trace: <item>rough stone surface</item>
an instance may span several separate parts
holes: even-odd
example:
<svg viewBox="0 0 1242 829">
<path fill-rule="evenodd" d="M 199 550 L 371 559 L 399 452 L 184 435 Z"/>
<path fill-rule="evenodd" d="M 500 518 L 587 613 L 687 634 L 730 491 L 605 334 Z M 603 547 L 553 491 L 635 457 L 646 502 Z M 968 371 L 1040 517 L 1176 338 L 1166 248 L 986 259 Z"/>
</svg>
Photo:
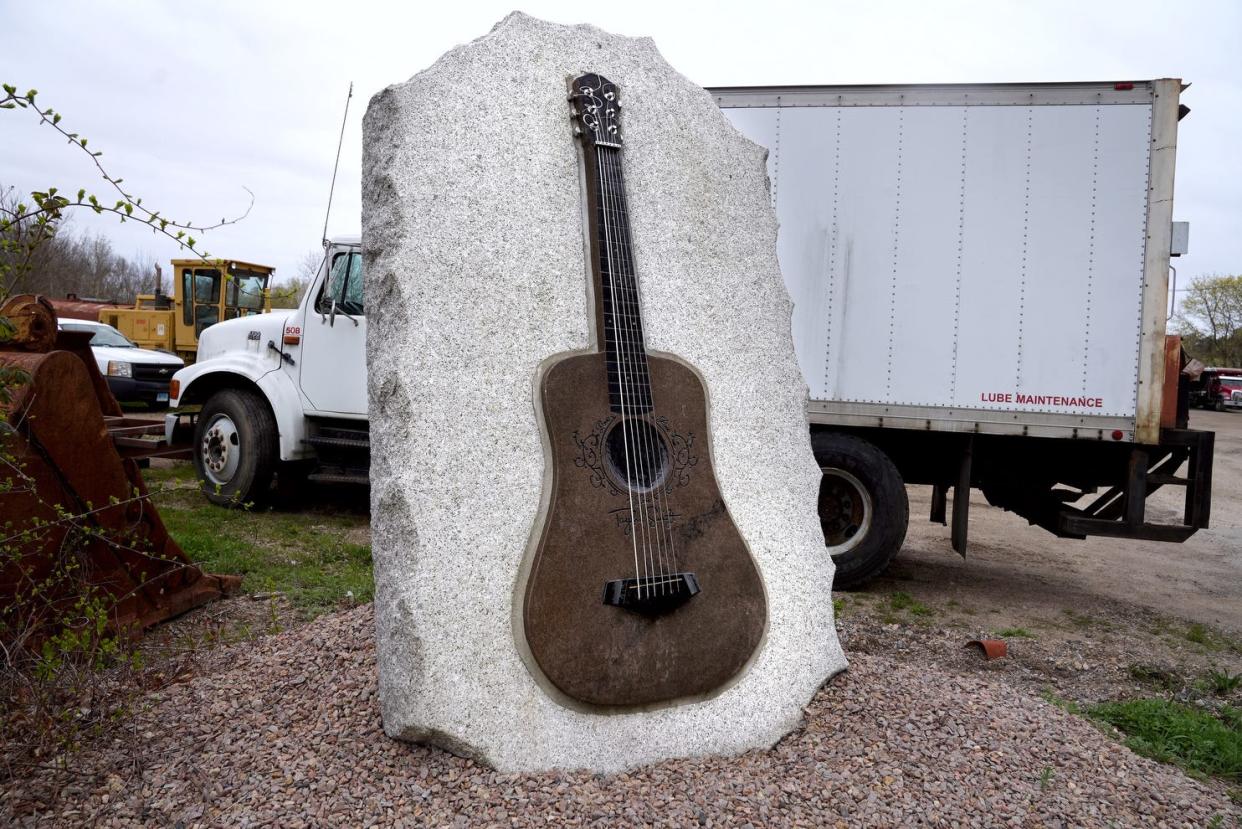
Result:
<svg viewBox="0 0 1242 829">
<path fill-rule="evenodd" d="M 832 561 L 825 555 L 815 512 L 818 478 L 804 421 L 806 388 L 795 362 L 790 331 L 791 306 L 779 274 L 763 150 L 733 130 L 707 94 L 669 67 L 650 40 L 619 37 L 588 26 L 559 26 L 514 13 L 486 36 L 450 52 L 406 83 L 387 88 L 372 100 L 364 122 L 363 243 L 367 259 L 374 555 L 381 710 L 388 735 L 430 742 L 510 771 L 561 767 L 612 770 L 669 757 L 743 751 L 772 744 L 800 722 L 803 708 L 824 680 L 846 666 L 831 617 Z M 602 715 L 570 710 L 543 693 L 515 646 L 515 589 L 541 500 L 544 455 L 533 403 L 537 368 L 550 355 L 589 347 L 591 311 L 578 160 L 565 98 L 568 77 L 597 70 L 621 86 L 627 147 L 624 162 L 648 348 L 677 354 L 700 370 L 709 391 L 714 461 L 724 498 L 765 579 L 770 623 L 760 654 L 736 683 L 711 700 L 638 714 Z"/>
</svg>

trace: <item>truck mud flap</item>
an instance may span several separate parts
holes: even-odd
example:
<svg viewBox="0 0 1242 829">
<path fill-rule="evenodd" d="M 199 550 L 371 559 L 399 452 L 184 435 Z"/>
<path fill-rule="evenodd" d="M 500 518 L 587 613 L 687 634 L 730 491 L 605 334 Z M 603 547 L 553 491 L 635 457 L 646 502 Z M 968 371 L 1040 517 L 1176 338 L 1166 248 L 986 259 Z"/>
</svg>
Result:
<svg viewBox="0 0 1242 829">
<path fill-rule="evenodd" d="M 951 543 L 953 550 L 965 559 L 967 550 L 968 534 L 969 499 L 972 480 L 973 436 L 968 436 L 961 449 L 957 480 L 952 485 L 952 510 Z M 944 483 L 933 484 L 931 515 L 931 521 L 945 525 L 948 505 L 948 486 Z"/>
<path fill-rule="evenodd" d="M 1057 518 L 1055 531 L 1060 535 L 1075 537 L 1094 535 L 1178 542 L 1209 526 L 1210 514 L 1214 433 L 1187 429 L 1163 429 L 1158 446 L 1135 446 L 1130 452 L 1126 486 L 1110 488 L 1083 509 L 1063 506 Z M 1146 498 L 1164 486 L 1180 486 L 1185 488 L 1184 520 L 1178 524 L 1150 523 L 1146 517 Z M 1175 474 L 1187 460 L 1187 474 L 1183 477 Z"/>
</svg>

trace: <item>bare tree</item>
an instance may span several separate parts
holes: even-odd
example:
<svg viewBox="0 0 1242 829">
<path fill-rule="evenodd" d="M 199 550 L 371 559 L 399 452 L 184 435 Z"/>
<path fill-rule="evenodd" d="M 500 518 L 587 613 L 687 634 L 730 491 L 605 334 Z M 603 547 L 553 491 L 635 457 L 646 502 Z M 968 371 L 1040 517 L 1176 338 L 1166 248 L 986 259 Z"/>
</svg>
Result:
<svg viewBox="0 0 1242 829">
<path fill-rule="evenodd" d="M 13 270 L 18 256 L 24 259 L 24 275 L 18 284 L 22 291 L 37 293 L 58 299 L 72 293 L 82 297 L 98 298 L 127 304 L 132 303 L 138 293 L 150 293 L 154 286 L 154 260 L 149 256 L 142 259 L 124 257 L 115 251 L 110 240 L 99 234 L 73 232 L 68 216 L 60 221 L 55 234 L 45 239 L 33 250 L 26 249 L 24 235 L 28 228 L 19 223 L 12 223 L 0 232 L 0 263 Z M 0 186 L 0 211 L 14 212 L 21 199 L 14 189 Z"/>
<path fill-rule="evenodd" d="M 63 193 L 56 187 L 29 193 L 29 203 L 13 196 L 11 188 L 0 197 L 0 300 L 15 292 L 34 290 L 29 279 L 40 250 L 53 241 L 68 216 L 79 208 L 114 216 L 122 223 L 133 221 L 173 241 L 182 249 L 208 262 L 211 255 L 200 248 L 194 235 L 213 230 L 243 220 L 253 205 L 253 193 L 245 213 L 232 219 L 222 218 L 219 222 L 206 224 L 173 219 L 143 204 L 142 200 L 122 185 L 123 179 L 110 174 L 99 159 L 101 151 L 88 148 L 87 139 L 61 125 L 62 115 L 51 108 L 40 109 L 35 106 L 36 88 L 19 95 L 16 85 L 1 84 L 0 110 L 26 111 L 37 117 L 38 121 L 88 157 L 107 185 L 104 199 L 84 188 L 77 189 L 76 198 Z M 115 264 L 109 264 L 104 251 L 95 246 L 90 259 L 96 267 L 93 275 L 97 283 L 107 286 Z M 53 278 L 51 286 L 54 294 L 60 287 Z"/>
<path fill-rule="evenodd" d="M 1242 366 L 1242 276 L 1230 275 L 1211 275 L 1200 277 L 1192 283 L 1182 303 L 1178 317 L 1179 327 L 1187 342 L 1188 348 L 1203 362 L 1217 365 Z"/>
<path fill-rule="evenodd" d="M 305 292 L 316 276 L 324 258 L 324 251 L 313 249 L 306 252 L 298 263 L 296 274 L 291 278 L 273 287 L 272 292 L 272 305 L 276 308 L 294 308 L 299 305 Z"/>
</svg>

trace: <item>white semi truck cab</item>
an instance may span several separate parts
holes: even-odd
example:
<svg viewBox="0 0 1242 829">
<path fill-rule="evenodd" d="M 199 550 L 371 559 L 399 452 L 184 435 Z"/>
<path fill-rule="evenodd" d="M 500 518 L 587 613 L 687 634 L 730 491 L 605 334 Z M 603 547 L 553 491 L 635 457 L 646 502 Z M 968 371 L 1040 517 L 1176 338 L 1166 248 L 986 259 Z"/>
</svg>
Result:
<svg viewBox="0 0 1242 829">
<path fill-rule="evenodd" d="M 193 459 L 207 498 L 222 505 L 247 503 L 261 497 L 276 477 L 340 483 L 366 483 L 369 464 L 369 434 L 367 418 L 366 323 L 360 238 L 337 236 L 326 243 L 322 264 L 296 309 L 223 321 L 204 331 L 199 342 L 198 361 L 173 375 L 169 403 L 182 411 L 167 416 L 166 435 L 170 443 L 187 438 L 192 427 Z"/>
</svg>

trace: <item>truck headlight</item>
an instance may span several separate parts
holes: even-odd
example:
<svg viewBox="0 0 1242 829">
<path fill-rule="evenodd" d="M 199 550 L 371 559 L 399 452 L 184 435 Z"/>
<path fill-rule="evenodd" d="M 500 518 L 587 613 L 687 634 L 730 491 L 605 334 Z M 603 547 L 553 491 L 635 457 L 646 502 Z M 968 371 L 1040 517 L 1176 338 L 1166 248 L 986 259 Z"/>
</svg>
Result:
<svg viewBox="0 0 1242 829">
<path fill-rule="evenodd" d="M 123 377 L 128 378 L 132 377 L 132 363 L 121 361 L 109 361 L 108 364 L 107 374 L 110 376 Z"/>
</svg>

